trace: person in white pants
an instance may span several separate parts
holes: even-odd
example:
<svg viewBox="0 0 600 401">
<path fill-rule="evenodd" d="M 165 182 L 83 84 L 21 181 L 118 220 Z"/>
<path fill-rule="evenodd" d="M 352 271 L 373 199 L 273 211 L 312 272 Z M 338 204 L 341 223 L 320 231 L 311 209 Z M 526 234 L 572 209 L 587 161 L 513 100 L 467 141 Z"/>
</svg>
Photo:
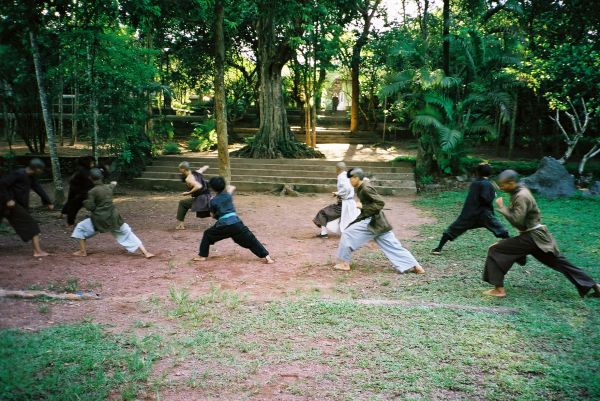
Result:
<svg viewBox="0 0 600 401">
<path fill-rule="evenodd" d="M 360 202 L 357 207 L 361 210 L 360 215 L 350 224 L 342 234 L 337 253 L 339 262 L 333 267 L 338 270 L 350 270 L 350 264 L 352 252 L 356 251 L 370 240 L 374 240 L 379 246 L 398 272 L 403 273 L 410 272 L 423 275 L 424 270 L 410 252 L 404 248 L 395 236 L 389 223 L 383 212 L 384 201 L 369 181 L 364 180 L 364 173 L 362 169 L 356 168 L 347 173 L 352 185 L 355 189 Z"/>
<path fill-rule="evenodd" d="M 88 193 L 87 199 L 84 201 L 84 205 L 91 213 L 91 217 L 83 220 L 75 228 L 71 237 L 79 240 L 79 244 L 80 250 L 74 253 L 75 256 L 87 256 L 86 244 L 86 240 L 94 236 L 99 232 L 110 232 L 120 245 L 124 247 L 129 253 L 134 253 L 139 249 L 146 258 L 150 258 L 154 256 L 146 250 L 141 241 L 133 232 L 128 224 L 125 223 L 113 204 L 113 190 L 117 183 L 113 181 L 109 184 L 103 184 L 103 175 L 101 170 L 95 168 L 90 170 L 90 179 L 94 182 L 94 187 Z"/>
</svg>

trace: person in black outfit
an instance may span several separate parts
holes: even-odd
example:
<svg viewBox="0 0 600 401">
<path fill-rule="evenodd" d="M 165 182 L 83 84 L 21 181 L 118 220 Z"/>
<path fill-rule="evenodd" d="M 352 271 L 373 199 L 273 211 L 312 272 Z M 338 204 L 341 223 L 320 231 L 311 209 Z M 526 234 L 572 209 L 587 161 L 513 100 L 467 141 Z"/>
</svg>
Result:
<svg viewBox="0 0 600 401">
<path fill-rule="evenodd" d="M 470 230 L 484 227 L 490 231 L 498 238 L 504 239 L 509 237 L 508 231 L 495 215 L 492 203 L 495 197 L 495 190 L 489 179 L 491 172 L 491 168 L 488 164 L 482 163 L 477 166 L 476 171 L 477 178 L 470 186 L 469 191 L 460 215 L 444 232 L 438 246 L 432 250 L 432 254 L 439 255 L 444 245 L 449 241 L 453 241 L 465 232 Z"/>
<path fill-rule="evenodd" d="M 257 256 L 264 259 L 266 264 L 271 264 L 275 262 L 269 255 L 269 253 L 237 215 L 235 208 L 233 204 L 232 194 L 235 190 L 235 187 L 226 185 L 224 178 L 220 176 L 216 176 L 209 179 L 208 186 L 218 194 L 211 199 L 209 207 L 211 214 L 217 221 L 214 225 L 205 231 L 199 247 L 199 256 L 193 259 L 195 261 L 205 261 L 209 254 L 210 245 L 212 245 L 219 241 L 230 238 L 237 244 L 251 251 Z"/>
<path fill-rule="evenodd" d="M 40 229 L 38 224 L 32 217 L 29 212 L 29 203 L 30 191 L 32 190 L 39 195 L 43 203 L 49 210 L 53 210 L 53 205 L 50 199 L 44 190 L 35 178 L 43 173 L 45 168 L 44 162 L 34 157 L 26 168 L 17 170 L 1 178 L 0 179 L 0 219 L 5 218 L 24 242 L 32 241 L 34 257 L 41 257 L 49 255 L 41 249 L 40 242 Z"/>
<path fill-rule="evenodd" d="M 67 225 L 73 228 L 78 211 L 83 207 L 83 203 L 87 196 L 89 190 L 93 188 L 94 184 L 90 178 L 90 170 L 96 165 L 93 157 L 89 156 L 79 157 L 78 163 L 79 165 L 79 169 L 71 178 L 69 184 L 68 198 L 62 209 L 61 214 L 67 216 Z"/>
</svg>

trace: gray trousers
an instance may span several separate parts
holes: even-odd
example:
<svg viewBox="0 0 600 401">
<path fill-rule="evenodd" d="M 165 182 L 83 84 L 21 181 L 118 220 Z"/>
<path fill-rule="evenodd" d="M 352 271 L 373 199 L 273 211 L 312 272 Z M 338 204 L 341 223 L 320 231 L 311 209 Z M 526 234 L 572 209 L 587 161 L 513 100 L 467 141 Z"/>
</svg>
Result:
<svg viewBox="0 0 600 401">
<path fill-rule="evenodd" d="M 377 235 L 368 230 L 368 225 L 371 219 L 369 218 L 350 225 L 342 234 L 339 245 L 337 255 L 339 259 L 349 263 L 351 260 L 351 254 L 360 248 L 370 240 L 374 240 L 378 245 L 397 271 L 403 273 L 418 265 L 417 261 L 411 253 L 403 247 L 392 231 Z"/>
</svg>

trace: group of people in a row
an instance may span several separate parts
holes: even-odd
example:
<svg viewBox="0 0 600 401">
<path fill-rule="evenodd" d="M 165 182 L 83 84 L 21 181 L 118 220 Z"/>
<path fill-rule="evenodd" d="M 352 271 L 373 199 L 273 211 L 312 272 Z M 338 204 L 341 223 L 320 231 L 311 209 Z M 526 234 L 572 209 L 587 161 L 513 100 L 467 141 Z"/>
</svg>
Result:
<svg viewBox="0 0 600 401">
<path fill-rule="evenodd" d="M 510 203 L 506 206 L 501 196 L 497 198 L 494 184 L 490 179 L 492 171 L 489 165 L 483 163 L 477 167 L 477 178 L 471 185 L 461 214 L 444 232 L 437 247 L 431 253 L 440 255 L 444 245 L 471 229 L 486 228 L 501 240 L 489 247 L 483 273 L 483 280 L 493 285 L 485 294 L 497 297 L 505 297 L 504 278 L 514 263 L 525 265 L 529 254 L 545 265 L 564 274 L 576 287 L 581 297 L 592 291 L 592 296 L 600 298 L 600 286 L 585 272 L 568 261 L 560 252 L 552 236 L 545 225 L 541 224 L 540 211 L 530 191 L 519 183 L 519 175 L 513 170 L 505 170 L 497 176 L 499 189 L 510 194 Z M 385 201 L 361 168 L 348 169 L 344 162 L 336 164 L 337 190 L 332 194 L 338 201 L 319 211 L 313 221 L 321 230 L 317 237 L 326 239 L 331 231 L 341 234 L 337 253 L 338 261 L 334 268 L 338 270 L 350 270 L 351 254 L 373 239 L 398 272 L 424 274 L 424 270 L 413 255 L 398 241 L 384 212 Z M 179 172 L 188 189 L 181 194 L 186 197 L 179 202 L 176 229 L 185 229 L 184 220 L 188 211 L 195 212 L 198 217 L 213 217 L 217 222 L 204 231 L 197 256 L 192 260 L 203 261 L 209 256 L 209 248 L 217 242 L 229 238 L 269 264 L 274 263 L 269 253 L 239 217 L 233 204 L 234 187 L 226 183 L 224 177 L 216 176 L 207 181 L 204 177 L 208 165 L 194 171 L 186 161 L 179 164 Z M 74 227 L 71 237 L 78 240 L 80 249 L 73 255 L 87 256 L 86 241 L 99 232 L 110 232 L 120 245 L 132 253 L 139 251 L 147 258 L 153 257 L 117 211 L 113 203 L 113 194 L 116 183 L 104 184 L 104 171 L 96 167 L 91 157 L 80 158 L 80 168 L 71 178 L 68 198 L 62 210 L 70 227 Z M 40 196 L 42 203 L 52 210 L 52 202 L 36 179 L 46 169 L 41 159 L 32 159 L 28 166 L 0 178 L 0 218 L 5 218 L 24 242 L 32 241 L 34 257 L 42 257 L 48 255 L 40 246 L 40 228 L 29 212 L 29 196 L 31 189 Z M 508 231 L 494 215 L 494 198 L 498 210 L 520 234 L 510 238 Z M 76 215 L 84 206 L 91 214 L 75 226 Z"/>
<path fill-rule="evenodd" d="M 528 189 L 519 183 L 519 175 L 514 170 L 506 170 L 498 175 L 498 187 L 502 191 L 510 194 L 510 202 L 506 206 L 502 197 L 497 198 L 494 183 L 490 179 L 492 171 L 488 164 L 480 164 L 476 170 L 476 179 L 471 183 L 467 197 L 459 217 L 444 231 L 437 247 L 430 252 L 435 255 L 440 255 L 445 244 L 456 239 L 468 230 L 486 228 L 501 240 L 489 247 L 483 271 L 483 280 L 493 285 L 485 294 L 496 297 L 505 297 L 504 278 L 514 263 L 525 265 L 529 254 L 543 264 L 565 275 L 568 280 L 573 283 L 582 297 L 592 291 L 592 297 L 600 297 L 600 286 L 584 271 L 574 265 L 561 254 L 552 235 L 541 221 L 540 211 L 534 197 Z M 410 272 L 421 274 L 425 272 L 413 255 L 399 244 L 383 211 L 384 201 L 360 168 L 347 169 L 341 161 L 337 166 L 337 191 L 332 194 L 337 197 L 337 202 L 320 210 L 313 221 L 321 230 L 317 237 L 327 239 L 329 229 L 341 233 L 337 256 L 339 261 L 335 268 L 341 270 L 350 270 L 350 255 L 373 238 L 396 269 L 401 273 Z M 518 236 L 510 237 L 509 232 L 494 214 L 494 200 L 498 211 L 518 232 Z M 354 188 L 360 203 L 354 202 Z"/>
</svg>

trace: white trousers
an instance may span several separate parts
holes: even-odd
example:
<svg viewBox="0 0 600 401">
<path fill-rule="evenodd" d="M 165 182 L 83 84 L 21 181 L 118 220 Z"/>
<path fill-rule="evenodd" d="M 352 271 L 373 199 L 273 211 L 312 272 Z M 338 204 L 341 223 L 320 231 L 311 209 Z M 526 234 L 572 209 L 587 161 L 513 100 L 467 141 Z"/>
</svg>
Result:
<svg viewBox="0 0 600 401">
<path fill-rule="evenodd" d="M 360 210 L 356 206 L 356 201 L 352 198 L 350 199 L 342 201 L 341 214 L 341 218 L 328 222 L 326 226 L 327 230 L 332 233 L 336 234 L 340 234 L 344 232 L 350 223 L 356 219 L 360 213 Z"/>
<path fill-rule="evenodd" d="M 134 254 L 142 244 L 141 240 L 135 235 L 127 223 L 123 223 L 119 229 L 111 231 L 111 233 L 118 243 L 125 248 L 129 252 Z M 71 236 L 72 238 L 79 239 L 88 239 L 97 234 L 90 218 L 87 218 L 77 224 Z"/>
<path fill-rule="evenodd" d="M 349 263 L 351 260 L 351 253 L 359 249 L 371 239 L 375 241 L 392 264 L 397 271 L 404 273 L 419 264 L 410 252 L 402 246 L 392 231 L 377 235 L 373 234 L 367 227 L 371 219 L 369 218 L 350 225 L 342 234 L 338 248 L 337 257 L 341 260 Z"/>
</svg>

